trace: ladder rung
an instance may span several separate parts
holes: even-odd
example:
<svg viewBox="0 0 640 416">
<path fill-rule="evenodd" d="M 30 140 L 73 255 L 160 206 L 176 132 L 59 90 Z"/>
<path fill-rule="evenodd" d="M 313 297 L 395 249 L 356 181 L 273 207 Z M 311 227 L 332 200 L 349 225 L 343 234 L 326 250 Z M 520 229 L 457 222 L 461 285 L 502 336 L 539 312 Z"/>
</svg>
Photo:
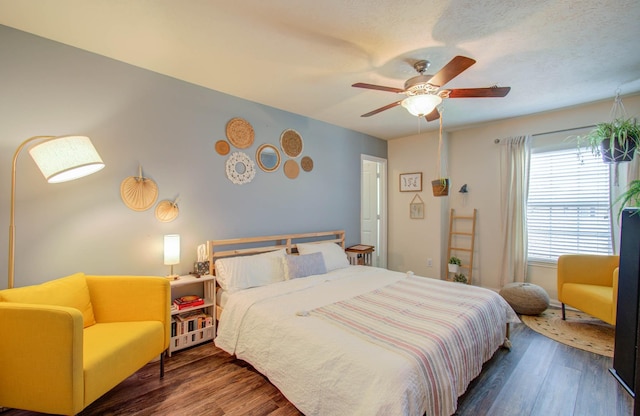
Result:
<svg viewBox="0 0 640 416">
<path fill-rule="evenodd" d="M 471 220 L 475 217 L 471 216 L 455 216 L 451 218 L 456 219 L 466 219 Z"/>
<path fill-rule="evenodd" d="M 472 236 L 473 234 L 469 232 L 451 232 L 452 235 L 457 235 Z"/>
<path fill-rule="evenodd" d="M 469 252 L 472 250 L 468 248 L 463 248 L 451 247 L 451 250 L 465 251 Z"/>
</svg>

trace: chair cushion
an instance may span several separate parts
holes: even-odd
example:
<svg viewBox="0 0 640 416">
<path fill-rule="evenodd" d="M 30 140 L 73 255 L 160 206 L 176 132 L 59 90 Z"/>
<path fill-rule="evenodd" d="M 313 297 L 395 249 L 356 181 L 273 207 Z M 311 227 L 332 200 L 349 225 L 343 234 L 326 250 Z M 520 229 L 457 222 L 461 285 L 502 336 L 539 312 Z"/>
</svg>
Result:
<svg viewBox="0 0 640 416">
<path fill-rule="evenodd" d="M 613 313 L 613 287 L 574 283 L 564 283 L 562 290 L 562 302 L 577 309 L 611 324 L 615 324 L 615 317 Z"/>
<path fill-rule="evenodd" d="M 154 358 L 160 355 L 164 349 L 164 324 L 159 321 L 138 321 L 128 322 L 98 323 L 84 330 L 83 348 L 84 352 L 83 361 L 85 394 L 84 399 L 86 404 L 90 403 L 131 375 Z"/>
<path fill-rule="evenodd" d="M 84 273 L 77 273 L 70 276 L 54 280 L 37 285 L 9 289 L 0 291 L 0 301 L 31 304 L 52 305 L 70 307 L 80 310 L 83 315 L 83 326 L 86 328 L 96 323 L 90 298 L 89 291 Z"/>
</svg>

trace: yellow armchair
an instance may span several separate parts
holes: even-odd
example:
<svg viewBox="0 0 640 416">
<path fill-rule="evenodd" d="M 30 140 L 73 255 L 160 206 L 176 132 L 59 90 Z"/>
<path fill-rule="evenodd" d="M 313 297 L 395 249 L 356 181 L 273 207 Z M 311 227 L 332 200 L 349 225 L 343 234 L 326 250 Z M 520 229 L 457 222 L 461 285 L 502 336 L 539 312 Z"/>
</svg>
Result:
<svg viewBox="0 0 640 416">
<path fill-rule="evenodd" d="M 0 291 L 0 406 L 56 414 L 76 414 L 157 356 L 161 357 L 161 377 L 163 373 L 162 353 L 168 348 L 170 337 L 170 288 L 168 280 L 161 277 L 111 276 L 87 276 L 78 274 L 37 285 Z"/>
<path fill-rule="evenodd" d="M 573 307 L 612 325 L 616 323 L 617 294 L 618 290 L 618 274 L 619 256 L 613 255 L 573 255 L 563 255 L 558 258 L 557 271 L 557 279 L 558 299 L 562 304 L 562 315 L 565 320 L 565 304 Z"/>
</svg>

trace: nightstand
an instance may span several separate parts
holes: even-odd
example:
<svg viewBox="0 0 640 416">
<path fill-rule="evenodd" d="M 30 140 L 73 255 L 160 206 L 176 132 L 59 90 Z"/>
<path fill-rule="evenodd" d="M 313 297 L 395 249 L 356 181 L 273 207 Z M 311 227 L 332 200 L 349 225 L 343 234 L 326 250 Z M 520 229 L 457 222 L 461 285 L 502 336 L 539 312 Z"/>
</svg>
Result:
<svg viewBox="0 0 640 416">
<path fill-rule="evenodd" d="M 215 277 L 210 275 L 204 275 L 198 278 L 188 274 L 170 282 L 172 303 L 171 314 L 171 338 L 168 352 L 170 357 L 173 352 L 214 339 L 216 331 L 215 298 Z M 189 295 L 196 295 L 202 298 L 204 302 L 202 304 L 177 310 L 173 305 L 173 301 L 177 298 Z"/>
<path fill-rule="evenodd" d="M 359 244 L 345 249 L 350 265 L 361 265 L 372 266 L 372 254 L 374 251 L 374 246 Z"/>
</svg>

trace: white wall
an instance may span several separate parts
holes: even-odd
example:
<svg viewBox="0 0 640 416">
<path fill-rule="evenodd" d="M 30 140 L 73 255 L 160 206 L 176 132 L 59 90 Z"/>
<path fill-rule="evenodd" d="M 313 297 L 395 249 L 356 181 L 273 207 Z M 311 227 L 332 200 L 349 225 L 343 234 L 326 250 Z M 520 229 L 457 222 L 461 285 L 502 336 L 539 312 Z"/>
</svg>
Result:
<svg viewBox="0 0 640 416">
<path fill-rule="evenodd" d="M 448 210 L 453 207 L 458 214 L 470 213 L 474 207 L 478 210 L 473 278 L 474 284 L 498 290 L 500 286 L 501 237 L 500 188 L 500 145 L 493 143 L 495 139 L 526 134 L 535 134 L 590 125 L 609 120 L 613 99 L 552 112 L 494 122 L 448 132 L 448 170 L 451 181 L 451 192 L 446 202 L 432 196 L 429 187 L 424 188 L 420 196 L 424 200 L 427 214 L 424 220 L 409 220 L 408 207 L 413 195 L 398 192 L 398 174 L 404 172 L 423 171 L 426 185 L 434 175 L 437 151 L 437 131 L 390 141 L 388 149 L 389 159 L 389 204 L 390 208 L 389 259 L 389 268 L 400 271 L 413 270 L 418 274 L 436 277 L 441 277 L 439 259 L 445 262 L 448 228 Z M 556 281 L 556 270 L 553 265 L 529 267 L 529 281 L 543 287 L 553 299 L 557 298 Z M 622 97 L 628 116 L 640 116 L 640 95 Z M 469 193 L 465 195 L 458 193 L 459 189 L 464 183 L 468 184 Z M 427 258 L 434 258 L 433 268 L 426 267 Z M 563 140 L 573 133 L 567 132 Z"/>
</svg>

